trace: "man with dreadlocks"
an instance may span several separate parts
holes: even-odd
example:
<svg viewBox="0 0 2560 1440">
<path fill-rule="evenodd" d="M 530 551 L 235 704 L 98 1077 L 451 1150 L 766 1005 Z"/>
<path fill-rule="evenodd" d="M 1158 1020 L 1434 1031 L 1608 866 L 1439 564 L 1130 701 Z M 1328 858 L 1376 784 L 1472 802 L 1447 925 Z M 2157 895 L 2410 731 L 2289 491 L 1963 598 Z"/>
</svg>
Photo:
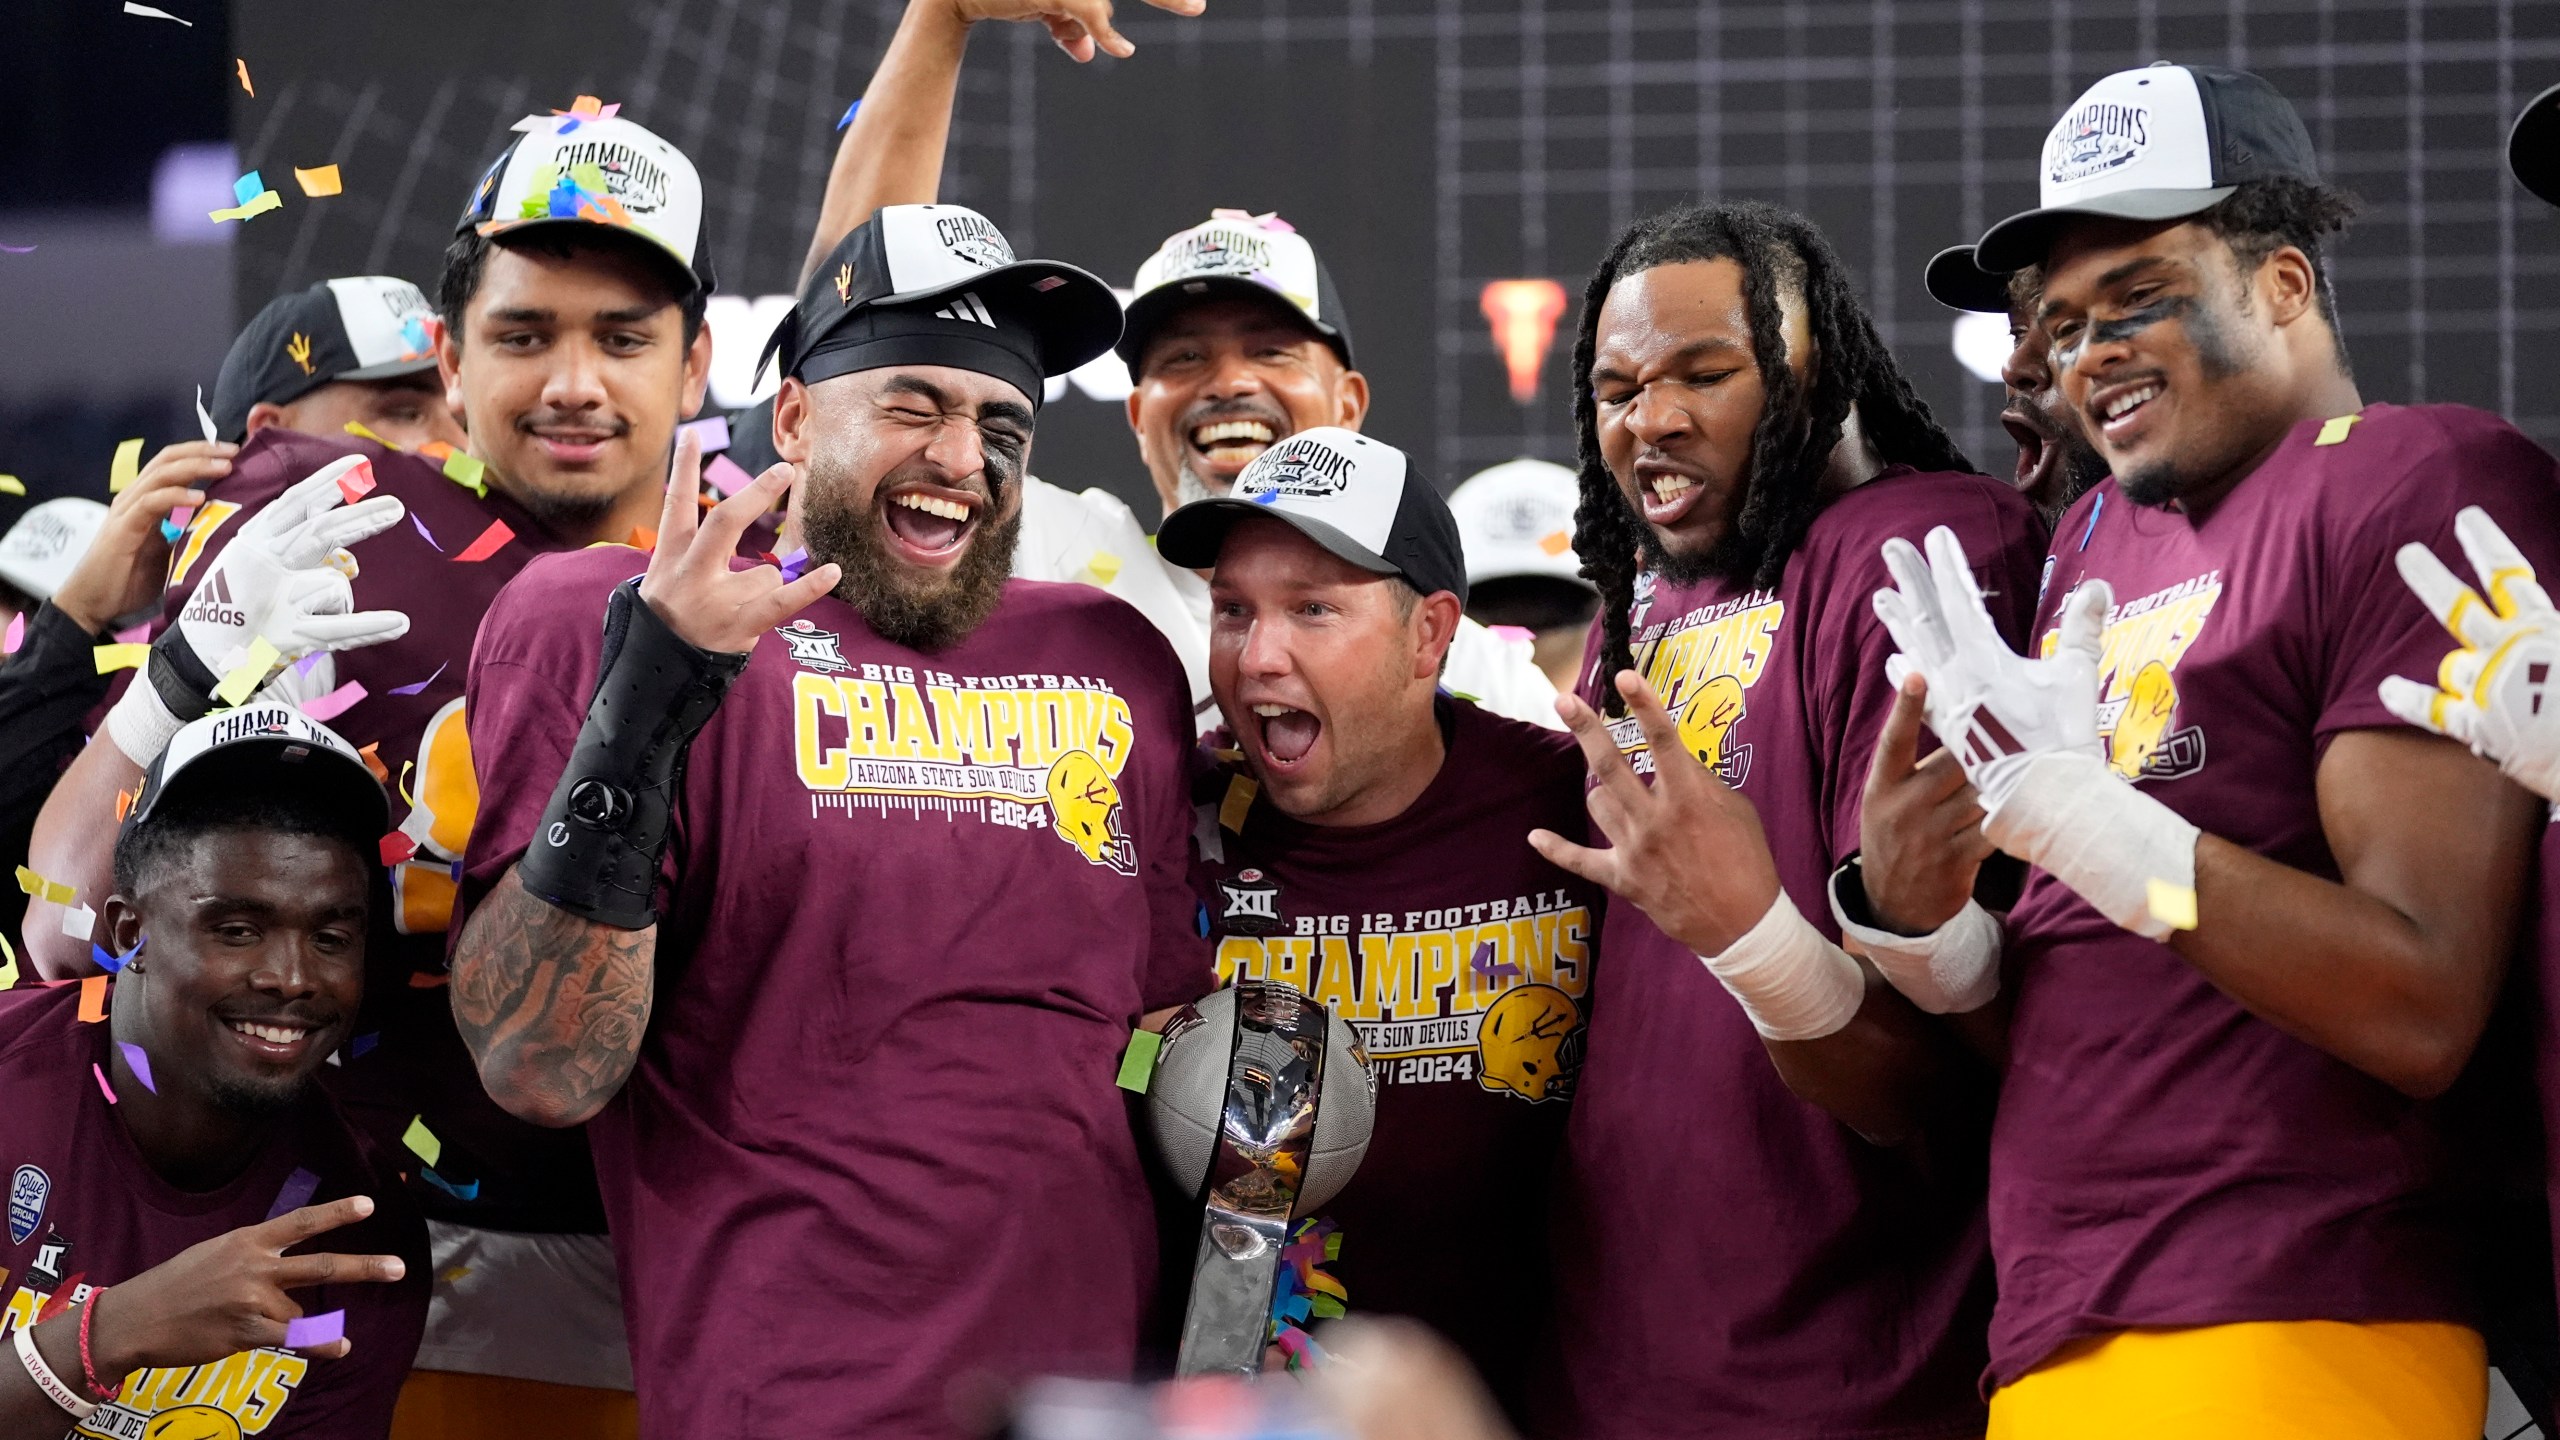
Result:
<svg viewBox="0 0 2560 1440">
<path fill-rule="evenodd" d="M 1575 545 L 1603 597 L 1599 644 L 1579 698 L 1559 701 L 1597 780 L 1589 806 L 1612 849 L 1590 850 L 1540 832 L 1540 852 L 1632 901 L 1607 912 L 1585 1073 L 1568 1130 L 1558 1249 L 1558 1372 L 1546 1388 L 1542 1428 L 1574 1436 L 1927 1437 L 1982 1433 L 1975 1383 L 1990 1297 L 1979 1171 L 1985 1076 L 1917 1006 L 1841 949 L 1824 882 L 1858 842 L 1860 787 L 1894 693 L 1882 667 L 1891 645 L 1867 597 L 1884 581 L 1880 544 L 1946 524 L 1964 537 L 2013 637 L 2029 619 L 2044 530 L 2027 499 L 1970 467 L 1887 355 L 1827 242 L 1800 216 L 1745 202 L 1688 207 L 1638 222 L 1620 237 L 1588 285 L 1575 355 L 1581 491 Z M 1981 997 L 1914 985 L 1930 1009 L 1965 1010 Z M 1884 1090 L 1869 1077 L 1917 1070 L 1939 1082 Z"/>
</svg>

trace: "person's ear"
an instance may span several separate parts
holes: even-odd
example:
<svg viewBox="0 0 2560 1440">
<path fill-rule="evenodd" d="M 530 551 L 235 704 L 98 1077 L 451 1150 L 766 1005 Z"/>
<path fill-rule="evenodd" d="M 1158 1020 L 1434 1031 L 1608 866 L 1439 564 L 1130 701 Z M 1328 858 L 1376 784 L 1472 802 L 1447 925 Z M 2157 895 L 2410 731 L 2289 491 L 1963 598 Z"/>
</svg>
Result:
<svg viewBox="0 0 2560 1440">
<path fill-rule="evenodd" d="M 1336 387 L 1337 417 L 1334 423 L 1344 429 L 1360 431 L 1370 404 L 1370 390 L 1365 375 L 1355 369 L 1346 369 Z"/>
<path fill-rule="evenodd" d="M 2251 284 L 2276 326 L 2281 328 L 2316 310 L 2318 301 L 2318 275 L 2308 255 L 2298 247 L 2288 245 L 2279 247 L 2260 264 Z"/>
<path fill-rule="evenodd" d="M 244 439 L 272 426 L 291 429 L 289 413 L 284 407 L 268 402 L 262 401 L 252 405 L 246 417 Z"/>
<path fill-rule="evenodd" d="M 1417 637 L 1415 678 L 1438 679 L 1444 667 L 1446 657 L 1463 614 L 1462 604 L 1453 592 L 1439 591 L 1422 599 L 1416 607 Z"/>
<path fill-rule="evenodd" d="M 805 463 L 812 452 L 808 427 L 811 418 L 808 387 L 796 377 L 785 377 L 776 397 L 772 413 L 771 438 L 777 456 L 796 465 Z"/>
<path fill-rule="evenodd" d="M 117 955 L 132 955 L 123 968 L 139 974 L 144 968 L 139 950 L 143 939 L 141 911 L 135 901 L 119 892 L 107 898 L 103 910 L 107 948 Z"/>
<path fill-rule="evenodd" d="M 438 323 L 433 334 L 439 376 L 444 388 L 446 403 L 453 414 L 467 426 L 466 412 L 460 378 L 462 362 L 462 344 L 460 327 Z"/>
<path fill-rule="evenodd" d="M 712 331 L 706 322 L 698 328 L 686 352 L 680 415 L 689 420 L 699 412 L 705 400 L 712 358 L 713 342 Z"/>
</svg>

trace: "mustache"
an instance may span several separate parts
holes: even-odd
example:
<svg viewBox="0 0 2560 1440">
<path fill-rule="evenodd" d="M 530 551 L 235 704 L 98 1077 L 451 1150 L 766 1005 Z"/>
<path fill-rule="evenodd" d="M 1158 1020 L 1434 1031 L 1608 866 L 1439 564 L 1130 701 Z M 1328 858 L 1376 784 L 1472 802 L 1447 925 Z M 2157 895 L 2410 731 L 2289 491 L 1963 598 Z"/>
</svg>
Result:
<svg viewBox="0 0 2560 1440">
<path fill-rule="evenodd" d="M 514 428 L 523 433 L 542 427 L 582 428 L 601 431 L 616 439 L 627 436 L 631 429 L 630 422 L 619 417 L 588 412 L 567 412 L 550 409 L 544 409 L 515 417 Z"/>
</svg>

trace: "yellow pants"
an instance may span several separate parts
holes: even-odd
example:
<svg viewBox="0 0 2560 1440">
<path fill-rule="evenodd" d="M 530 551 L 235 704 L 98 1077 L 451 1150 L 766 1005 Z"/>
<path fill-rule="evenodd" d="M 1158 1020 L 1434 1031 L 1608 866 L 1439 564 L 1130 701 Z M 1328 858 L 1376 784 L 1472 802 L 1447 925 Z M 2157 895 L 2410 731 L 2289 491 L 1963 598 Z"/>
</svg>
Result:
<svg viewBox="0 0 2560 1440">
<path fill-rule="evenodd" d="M 2448 1323 L 2247 1322 L 2194 1329 L 2133 1331 L 2078 1343 L 1992 1397 L 1988 1440 L 2452 1440 L 2475 1440 L 2484 1430 L 2487 1392 L 2485 1345 L 2477 1331 Z"/>
<path fill-rule="evenodd" d="M 390 1440 L 518 1440 L 539 1434 L 545 1440 L 636 1440 L 638 1429 L 636 1401 L 632 1393 L 475 1374 L 416 1369 L 402 1387 Z"/>
</svg>

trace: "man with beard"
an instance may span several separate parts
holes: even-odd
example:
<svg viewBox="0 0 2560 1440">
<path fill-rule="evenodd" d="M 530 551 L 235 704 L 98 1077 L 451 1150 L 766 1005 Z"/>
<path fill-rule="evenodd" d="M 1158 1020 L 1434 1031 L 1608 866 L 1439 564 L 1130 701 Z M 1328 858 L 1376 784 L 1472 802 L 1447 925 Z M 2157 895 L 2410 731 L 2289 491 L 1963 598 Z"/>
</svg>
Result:
<svg viewBox="0 0 2560 1440">
<path fill-rule="evenodd" d="M 1340 294 L 1309 241 L 1276 215 L 1219 208 L 1208 220 L 1168 237 L 1137 272 L 1118 353 L 1136 384 L 1127 402 L 1130 426 L 1164 513 L 1195 499 L 1227 493 L 1244 466 L 1278 439 L 1318 425 L 1360 429 L 1369 408 L 1369 381 L 1356 367 Z M 938 190 L 967 32 L 981 18 L 1044 22 L 1072 57 L 1089 60 L 1097 43 L 1124 59 L 1133 49 L 1111 27 L 1108 0 L 912 0 L 838 150 L 811 250 L 811 265 L 839 237 L 881 205 L 932 201 Z M 1207 673 L 1210 602 L 1204 576 L 1161 560 L 1129 506 L 1099 487 L 1077 493 L 1033 477 L 1026 479 L 1017 576 L 1098 585 L 1134 604 L 1172 643 L 1186 670 L 1201 730 L 1218 724 Z M 1531 647 L 1462 617 L 1443 677 L 1446 688 L 1498 713 L 1553 728 L 1553 689 L 1535 663 Z M 1205 0 L 1147 0 L 1159 9 L 1198 14 Z"/>
<path fill-rule="evenodd" d="M 2007 276 L 1990 275 L 1974 263 L 1974 246 L 1964 244 L 1939 252 L 1927 266 L 1923 281 L 1931 296 L 1952 310 L 2007 315 L 2013 348 L 2001 371 L 2008 398 L 1999 422 L 2019 446 L 2014 484 L 2050 523 L 2107 473 L 2106 463 L 2091 444 L 2079 415 L 2065 402 L 2051 366 L 2049 338 L 2034 321 L 2041 294 L 2040 272 L 2031 267 Z"/>
<path fill-rule="evenodd" d="M 103 931 L 117 961 L 114 977 L 0 995 L 0 1160 L 13 1165 L 0 1273 L 15 1280 L 0 1318 L 17 1358 L 0 1360 L 0 1436 L 180 1436 L 255 1434 L 304 1440 L 386 1435 L 427 1307 L 426 1240 L 417 1213 L 314 1080 L 353 1027 L 363 992 L 368 923 L 379 888 L 373 844 L 388 822 L 385 793 L 345 741 L 287 706 L 262 703 L 193 722 L 159 756 L 121 830 Z M 292 1253 L 314 1242 L 341 1253 Z"/>
<path fill-rule="evenodd" d="M 2399 725 L 2380 682 L 2438 670 L 2443 632 L 2392 572 L 2404 541 L 2442 548 L 2466 504 L 2505 516 L 2526 554 L 2560 556 L 2553 460 L 2499 419 L 2464 407 L 2365 405 L 2350 374 L 2323 254 L 2353 203 L 2322 182 L 2300 117 L 2259 77 L 2210 67 L 2157 66 L 2106 76 L 2059 119 L 2045 142 L 2039 208 L 1995 225 L 1976 250 L 1986 269 L 2040 266 L 2055 368 L 2114 473 L 2064 515 L 2029 660 L 1991 633 L 1954 536 L 1893 552 L 1897 586 L 1876 599 L 1985 812 L 1980 835 L 2035 868 L 2006 928 L 2014 996 L 1991 1160 L 1990 1206 L 2000 1287 L 1991 1336 L 1992 1435 L 2024 1437 L 2177 1433 L 2464 1437 L 2480 1433 L 2486 1382 L 2469 1250 L 2476 1234 L 2441 1097 L 2463 1072 L 2487 1024 L 2519 924 L 2537 819 L 2531 797 L 2454 743 Z M 1924 927 L 1939 915 L 1880 893 L 1876 905 Z M 1949 844 L 1941 863 L 1963 875 L 1977 851 Z"/>
<path fill-rule="evenodd" d="M 1538 834 L 1541 854 L 1617 893 L 1602 932 L 1589 1050 L 1568 1130 L 1557 1244 L 1558 1344 L 1540 1428 L 1571 1436 L 1950 1436 L 1981 1433 L 1979 1336 L 1990 1298 L 1977 1174 L 1982 1080 L 1937 1026 L 1839 947 L 1824 882 L 1858 842 L 1859 787 L 1893 694 L 1880 670 L 1889 646 L 1866 593 L 1884 575 L 1876 545 L 1944 523 L 1969 535 L 2016 633 L 2023 632 L 2044 535 L 2031 506 L 2011 488 L 1970 469 L 1885 353 L 1832 250 L 1800 216 L 1750 202 L 1684 208 L 1639 221 L 1620 236 L 1588 284 L 1575 354 L 1581 495 L 1575 544 L 1604 597 L 1593 665 L 1580 698 L 1561 701 L 1596 779 L 1590 810 L 1608 850 Z M 1967 1009 L 1975 998 L 1961 985 L 1931 1008 Z M 1842 1110 L 1847 1127 L 1787 1090 Z"/>
<path fill-rule="evenodd" d="M 1141 1013 L 1196 996 L 1210 984 L 1188 879 L 1190 718 L 1178 662 L 1137 612 L 1095 590 L 1007 579 L 1041 382 L 1106 350 L 1119 325 L 1109 288 L 1062 263 L 1017 260 L 993 224 L 958 206 L 890 206 L 837 245 L 778 332 L 777 467 L 695 522 L 695 445 L 682 445 L 652 556 L 602 549 L 530 565 L 492 612 L 471 665 L 473 748 L 516 761 L 488 776 L 465 879 L 474 908 L 455 951 L 454 1009 L 491 1094 L 544 1125 L 589 1124 L 629 1307 L 635 1367 L 653 1434 L 685 1440 L 752 1434 L 957 1434 L 980 1425 L 967 1400 L 1029 1373 L 1126 1374 L 1157 1265 L 1154 1214 L 1115 1067 Z M 796 579 L 729 558 L 734 537 L 785 489 L 814 566 Z"/>
<path fill-rule="evenodd" d="M 554 1436 L 632 1433 L 628 1359 L 601 1209 L 583 1139 L 517 1122 L 489 1101 L 453 1028 L 445 986 L 445 936 L 478 791 L 461 687 L 481 617 L 502 586 L 534 555 L 639 537 L 653 522 L 676 424 L 701 404 L 712 346 L 702 318 L 712 282 L 699 179 L 687 157 L 630 118 L 527 117 L 467 198 L 443 263 L 439 360 L 447 398 L 467 422 L 470 449 L 394 452 L 369 440 L 264 429 L 243 444 L 178 543 L 153 663 L 108 716 L 109 744 L 92 744 L 53 792 L 35 833 L 33 868 L 86 894 L 101 884 L 107 817 L 176 724 L 216 703 L 207 692 L 269 640 L 282 696 L 354 698 L 335 722 L 414 802 L 382 853 L 393 863 L 392 922 L 404 940 L 378 956 L 370 1043 L 343 1056 L 342 1091 L 353 1113 L 387 1147 L 421 1124 L 432 1159 L 414 1171 L 414 1196 L 430 1215 L 439 1280 L 412 1410 L 447 1433 L 513 1434 L 536 1405 Z M 51 976 L 89 970 L 92 951 L 39 902 L 34 959 Z M 380 641 L 301 664 L 306 650 L 333 647 Z M 290 358 L 308 331 L 271 336 Z"/>
</svg>

